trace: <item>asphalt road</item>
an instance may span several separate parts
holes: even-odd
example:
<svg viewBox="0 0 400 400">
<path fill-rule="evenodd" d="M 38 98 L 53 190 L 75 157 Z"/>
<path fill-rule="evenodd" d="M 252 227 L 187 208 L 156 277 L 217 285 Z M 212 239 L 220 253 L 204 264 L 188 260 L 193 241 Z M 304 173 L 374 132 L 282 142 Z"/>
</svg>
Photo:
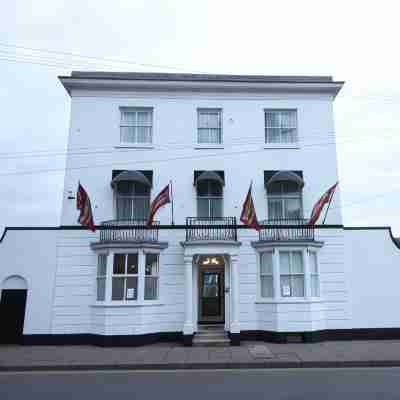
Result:
<svg viewBox="0 0 400 400">
<path fill-rule="evenodd" d="M 370 399 L 400 399 L 400 368 L 382 368 L 354 369 L 301 369 L 279 370 L 218 370 L 196 371 L 165 371 L 71 372 L 0 373 L 0 400 L 19 399 L 62 400 L 67 399 L 104 400 L 129 400 L 140 399 L 149 400 L 153 399 L 162 400 L 176 399 L 203 400 L 213 399 L 226 400 L 280 399 L 291 400 L 304 399 L 308 400 L 355 399 L 369 400 Z"/>
</svg>

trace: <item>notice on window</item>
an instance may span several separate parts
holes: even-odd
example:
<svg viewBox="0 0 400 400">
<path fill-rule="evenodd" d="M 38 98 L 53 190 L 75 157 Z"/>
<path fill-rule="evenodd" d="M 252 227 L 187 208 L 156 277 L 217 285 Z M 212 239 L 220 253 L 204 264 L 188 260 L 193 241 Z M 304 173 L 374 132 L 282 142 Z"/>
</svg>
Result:
<svg viewBox="0 0 400 400">
<path fill-rule="evenodd" d="M 284 296 L 289 296 L 291 295 L 290 286 L 286 285 L 283 285 L 282 289 L 283 295 Z"/>
<path fill-rule="evenodd" d="M 127 291 L 127 299 L 134 299 L 135 297 L 135 289 L 133 288 L 128 288 Z"/>
</svg>

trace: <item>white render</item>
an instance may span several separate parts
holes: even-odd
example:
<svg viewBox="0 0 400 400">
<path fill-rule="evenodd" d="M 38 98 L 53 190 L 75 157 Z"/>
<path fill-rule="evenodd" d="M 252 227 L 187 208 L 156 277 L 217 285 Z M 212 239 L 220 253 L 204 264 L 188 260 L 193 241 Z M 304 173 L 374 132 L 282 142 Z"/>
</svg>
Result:
<svg viewBox="0 0 400 400">
<path fill-rule="evenodd" d="M 243 331 L 302 332 L 363 328 L 400 328 L 400 317 L 392 310 L 398 298 L 396 287 L 400 252 L 386 230 L 346 230 L 343 226 L 339 185 L 326 221 L 331 227 L 316 229 L 315 239 L 320 245 L 291 243 L 288 249 L 302 252 L 305 272 L 309 273 L 309 251 L 315 251 L 318 258 L 320 297 L 311 297 L 310 278 L 305 278 L 305 298 L 285 298 L 276 294 L 274 298 L 260 298 L 260 252 L 272 249 L 274 256 L 274 285 L 277 286 L 279 243 L 270 243 L 257 248 L 258 234 L 255 230 L 238 229 L 237 243 L 223 242 L 186 243 L 184 229 L 160 229 L 159 242 L 167 242 L 167 247 L 159 250 L 143 247 L 137 250 L 141 261 L 147 252 L 159 252 L 159 299 L 151 301 L 140 298 L 136 301 L 96 301 L 97 254 L 108 254 L 107 272 L 112 268 L 111 254 L 128 251 L 118 244 L 106 249 L 93 249 L 91 244 L 99 241 L 99 233 L 69 227 L 77 225 L 77 215 L 75 193 L 79 180 L 89 193 L 96 222 L 115 219 L 115 197 L 110 185 L 112 170 L 153 170 L 152 199 L 173 179 L 175 224 L 184 226 L 186 217 L 196 217 L 196 189 L 192 183 L 195 170 L 224 170 L 223 215 L 239 217 L 245 196 L 252 180 L 254 202 L 259 221 L 268 218 L 264 171 L 302 171 L 305 184 L 303 191 L 303 214 L 308 217 L 314 204 L 326 189 L 338 180 L 333 113 L 333 101 L 338 89 L 328 90 L 323 84 L 311 87 L 292 84 L 249 84 L 195 83 L 137 82 L 73 79 L 66 81 L 60 78 L 71 94 L 71 116 L 61 222 L 59 230 L 8 230 L 0 243 L 0 289 L 11 289 L 26 282 L 28 293 L 24 330 L 24 335 L 47 334 L 144 335 L 152 333 L 179 332 L 190 336 L 198 330 L 198 266 L 195 261 L 199 255 L 222 255 L 225 261 L 225 330 L 235 335 Z M 151 107 L 153 111 L 153 143 L 149 145 L 120 145 L 120 107 Z M 298 144 L 272 145 L 264 144 L 264 109 L 297 109 Z M 222 109 L 223 144 L 219 145 L 197 145 L 197 108 Z M 156 216 L 161 225 L 171 225 L 170 205 L 160 209 Z M 109 275 L 106 298 L 111 300 Z M 145 279 L 139 274 L 139 288 Z"/>
</svg>

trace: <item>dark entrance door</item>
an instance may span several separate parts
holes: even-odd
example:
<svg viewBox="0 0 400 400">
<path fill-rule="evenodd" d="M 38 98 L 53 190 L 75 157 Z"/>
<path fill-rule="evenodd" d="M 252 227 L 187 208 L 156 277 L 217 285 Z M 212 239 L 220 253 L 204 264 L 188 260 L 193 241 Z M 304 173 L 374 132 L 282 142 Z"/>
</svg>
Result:
<svg viewBox="0 0 400 400">
<path fill-rule="evenodd" d="M 218 269 L 205 269 L 204 267 L 200 270 L 199 301 L 199 323 L 224 323 L 224 274 L 223 267 Z"/>
<path fill-rule="evenodd" d="M 0 309 L 1 326 L 0 333 L 0 342 L 7 344 L 17 344 L 22 342 L 23 331 L 25 312 L 27 290 L 13 289 L 4 289 L 1 294 Z"/>
</svg>

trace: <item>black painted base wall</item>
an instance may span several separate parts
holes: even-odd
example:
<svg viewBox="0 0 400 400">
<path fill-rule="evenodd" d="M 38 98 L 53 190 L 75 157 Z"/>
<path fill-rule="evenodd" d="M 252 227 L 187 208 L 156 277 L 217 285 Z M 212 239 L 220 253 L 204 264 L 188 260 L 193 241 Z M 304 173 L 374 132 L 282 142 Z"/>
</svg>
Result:
<svg viewBox="0 0 400 400">
<path fill-rule="evenodd" d="M 262 331 L 243 331 L 239 334 L 229 334 L 231 341 L 231 345 L 239 345 L 242 340 L 258 340 L 266 342 L 283 343 L 304 342 L 308 343 L 326 341 L 351 340 L 400 340 L 400 328 L 371 328 L 369 329 L 354 329 L 326 330 L 310 332 L 284 332 Z M 109 336 L 86 334 L 28 335 L 23 335 L 22 345 L 94 345 L 106 347 L 129 346 L 139 346 L 162 342 L 175 342 L 190 346 L 192 345 L 193 335 L 183 335 L 182 332 L 166 332 L 141 335 L 129 335 Z"/>
</svg>

